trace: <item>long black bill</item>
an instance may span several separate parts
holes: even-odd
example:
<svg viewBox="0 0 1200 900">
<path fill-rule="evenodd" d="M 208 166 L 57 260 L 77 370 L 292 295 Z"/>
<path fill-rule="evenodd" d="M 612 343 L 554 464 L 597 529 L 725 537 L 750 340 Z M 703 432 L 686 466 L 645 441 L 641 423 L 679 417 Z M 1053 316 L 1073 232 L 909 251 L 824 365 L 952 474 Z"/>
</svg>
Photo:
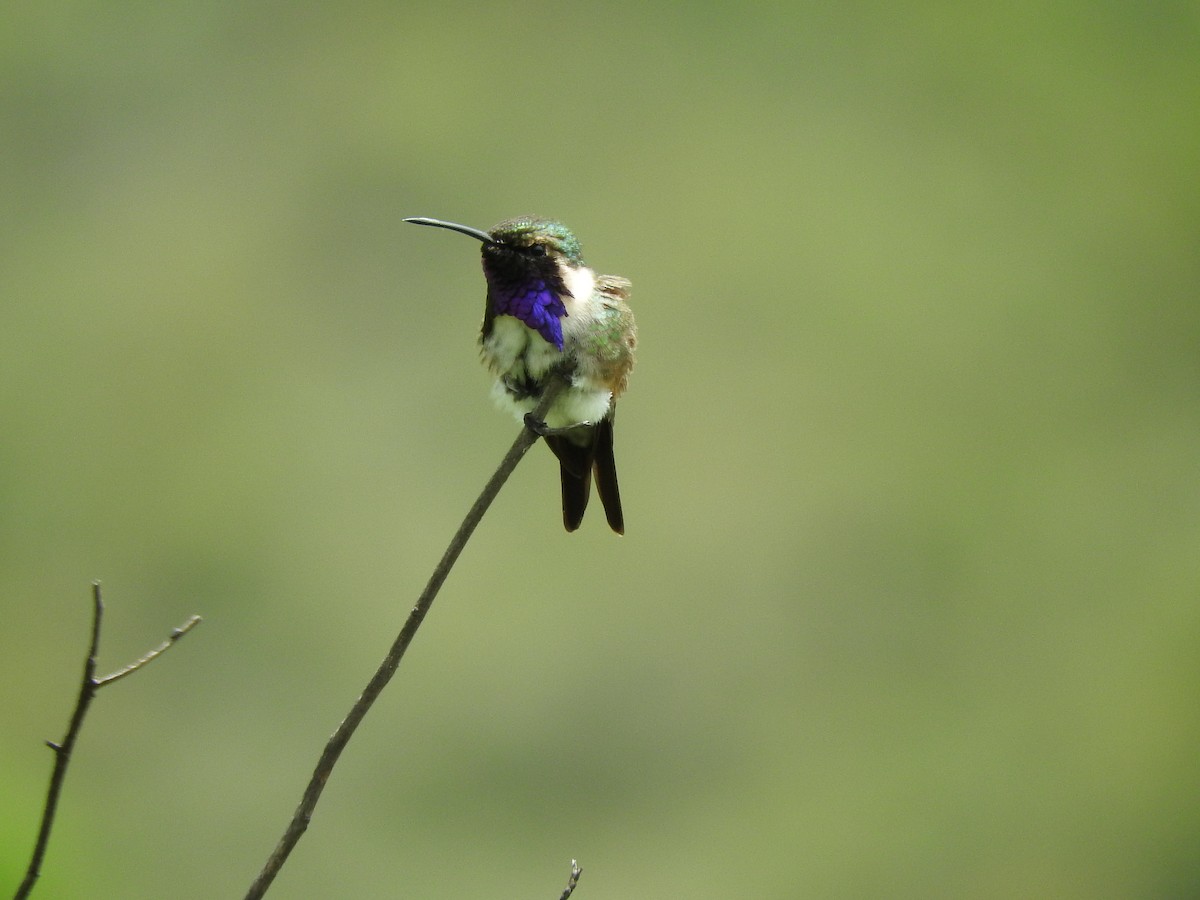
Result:
<svg viewBox="0 0 1200 900">
<path fill-rule="evenodd" d="M 461 233 L 477 239 L 486 244 L 494 244 L 495 242 L 491 236 L 483 231 L 472 227 L 431 218 L 419 217 L 411 217 L 403 219 L 404 222 L 421 225 L 443 228 Z"/>
</svg>

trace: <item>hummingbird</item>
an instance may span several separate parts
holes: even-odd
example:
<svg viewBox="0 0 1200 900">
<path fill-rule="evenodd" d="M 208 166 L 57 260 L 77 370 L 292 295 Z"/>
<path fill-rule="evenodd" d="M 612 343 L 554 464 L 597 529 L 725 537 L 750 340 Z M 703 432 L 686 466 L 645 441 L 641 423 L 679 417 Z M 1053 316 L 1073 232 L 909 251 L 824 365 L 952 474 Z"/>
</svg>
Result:
<svg viewBox="0 0 1200 900">
<path fill-rule="evenodd" d="M 527 216 L 505 220 L 487 231 L 431 218 L 411 217 L 403 221 L 455 231 L 480 241 L 487 292 L 479 343 L 482 361 L 494 377 L 492 396 L 544 439 L 560 463 L 563 524 L 569 533 L 579 528 L 590 497 L 593 478 L 610 528 L 620 535 L 625 531 L 613 451 L 613 428 L 616 401 L 625 389 L 634 363 L 636 324 L 628 304 L 631 282 L 619 276 L 598 275 L 584 263 L 579 241 L 567 227 L 556 221 Z M 566 386 L 540 422 L 531 415 L 551 377 L 562 377 Z"/>
</svg>

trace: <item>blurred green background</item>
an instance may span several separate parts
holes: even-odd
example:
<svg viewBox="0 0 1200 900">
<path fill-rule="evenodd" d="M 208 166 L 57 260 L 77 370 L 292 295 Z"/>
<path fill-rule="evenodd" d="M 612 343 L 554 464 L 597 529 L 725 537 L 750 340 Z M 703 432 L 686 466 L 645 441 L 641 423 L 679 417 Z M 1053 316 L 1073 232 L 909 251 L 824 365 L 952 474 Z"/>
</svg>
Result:
<svg viewBox="0 0 1200 900">
<path fill-rule="evenodd" d="M 474 242 L 401 224 L 403 215 L 438 216 L 482 227 L 527 211 L 567 221 L 596 269 L 632 278 L 642 353 L 616 429 L 628 536 L 610 535 L 597 508 L 575 536 L 561 531 L 554 460 L 534 447 L 469 546 L 395 680 L 350 746 L 272 897 L 558 897 L 574 855 L 586 868 L 577 898 L 1176 897 L 1200 895 L 1200 481 L 1200 12 L 1194 3 L 853 4 L 18 2 L 0 12 L 0 610 L 0 889 L 17 883 L 31 847 L 52 757 L 40 742 L 64 731 L 89 627 L 90 579 L 102 579 L 108 608 L 100 668 L 117 669 L 197 612 L 206 622 L 151 669 L 100 694 L 79 746 L 37 896 L 60 898 L 240 897 L 277 841 L 324 742 L 382 656 L 457 524 L 518 428 L 490 404 L 475 345 L 484 291 Z"/>
</svg>

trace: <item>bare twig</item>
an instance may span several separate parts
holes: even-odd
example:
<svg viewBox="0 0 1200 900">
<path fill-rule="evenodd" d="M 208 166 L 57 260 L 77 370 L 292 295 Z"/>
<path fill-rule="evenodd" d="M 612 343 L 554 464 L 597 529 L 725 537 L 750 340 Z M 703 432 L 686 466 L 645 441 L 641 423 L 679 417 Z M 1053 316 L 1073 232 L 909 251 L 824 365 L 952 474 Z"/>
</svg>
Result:
<svg viewBox="0 0 1200 900">
<path fill-rule="evenodd" d="M 55 754 L 55 761 L 35 847 L 23 880 L 14 896 L 14 900 L 27 898 L 39 876 L 70 758 L 88 708 L 99 689 L 141 668 L 163 653 L 171 645 L 201 621 L 200 616 L 194 616 L 174 631 L 166 642 L 134 663 L 110 675 L 97 679 L 95 675 L 97 653 L 103 613 L 100 582 L 93 582 L 93 619 L 90 641 L 78 697 L 66 735 L 61 742 L 45 742 Z"/>
<path fill-rule="evenodd" d="M 139 670 L 167 651 L 171 646 L 201 621 L 201 616 L 193 615 L 189 620 L 179 627 L 172 630 L 170 636 L 159 645 L 134 662 L 117 671 L 95 680 L 97 688 L 106 686 Z"/>
<path fill-rule="evenodd" d="M 566 887 L 560 896 L 560 900 L 568 900 L 574 891 L 582 872 L 582 868 L 578 865 L 577 861 L 573 859 L 571 865 L 571 873 Z"/>
<path fill-rule="evenodd" d="M 360 723 L 391 678 L 465 545 L 501 488 L 530 447 L 537 441 L 538 435 L 527 426 L 522 430 L 460 525 L 387 654 L 346 716 L 327 742 L 301 799 L 283 835 L 245 896 L 246 900 L 256 900 L 264 895 L 308 826 L 321 794 L 342 752 Z M 532 417 L 543 420 L 548 409 L 564 386 L 560 378 L 552 378 L 546 387 Z"/>
</svg>

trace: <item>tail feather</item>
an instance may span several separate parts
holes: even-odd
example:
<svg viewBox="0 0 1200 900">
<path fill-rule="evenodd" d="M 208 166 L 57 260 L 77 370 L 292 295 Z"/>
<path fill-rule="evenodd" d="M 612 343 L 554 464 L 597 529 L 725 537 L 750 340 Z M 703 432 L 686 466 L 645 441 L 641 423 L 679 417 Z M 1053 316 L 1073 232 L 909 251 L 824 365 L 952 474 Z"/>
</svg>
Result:
<svg viewBox="0 0 1200 900">
<path fill-rule="evenodd" d="M 587 445 L 579 446 L 564 436 L 548 436 L 545 441 L 559 461 L 562 499 L 563 525 L 568 532 L 574 532 L 580 525 L 590 498 L 592 477 L 592 447 Z"/>
<path fill-rule="evenodd" d="M 569 434 L 550 435 L 544 439 L 559 461 L 562 497 L 563 525 L 569 533 L 579 528 L 589 501 L 594 473 L 598 493 L 610 527 L 618 534 L 624 534 L 624 524 L 613 451 L 613 426 L 611 419 L 604 419 L 594 426 L 577 430 Z M 583 438 L 585 443 L 576 443 Z"/>
<path fill-rule="evenodd" d="M 595 429 L 595 440 L 593 447 L 594 470 L 598 495 L 604 508 L 608 523 L 613 531 L 619 534 L 624 534 L 624 524 L 613 449 L 613 423 L 609 418 L 598 423 Z"/>
</svg>

